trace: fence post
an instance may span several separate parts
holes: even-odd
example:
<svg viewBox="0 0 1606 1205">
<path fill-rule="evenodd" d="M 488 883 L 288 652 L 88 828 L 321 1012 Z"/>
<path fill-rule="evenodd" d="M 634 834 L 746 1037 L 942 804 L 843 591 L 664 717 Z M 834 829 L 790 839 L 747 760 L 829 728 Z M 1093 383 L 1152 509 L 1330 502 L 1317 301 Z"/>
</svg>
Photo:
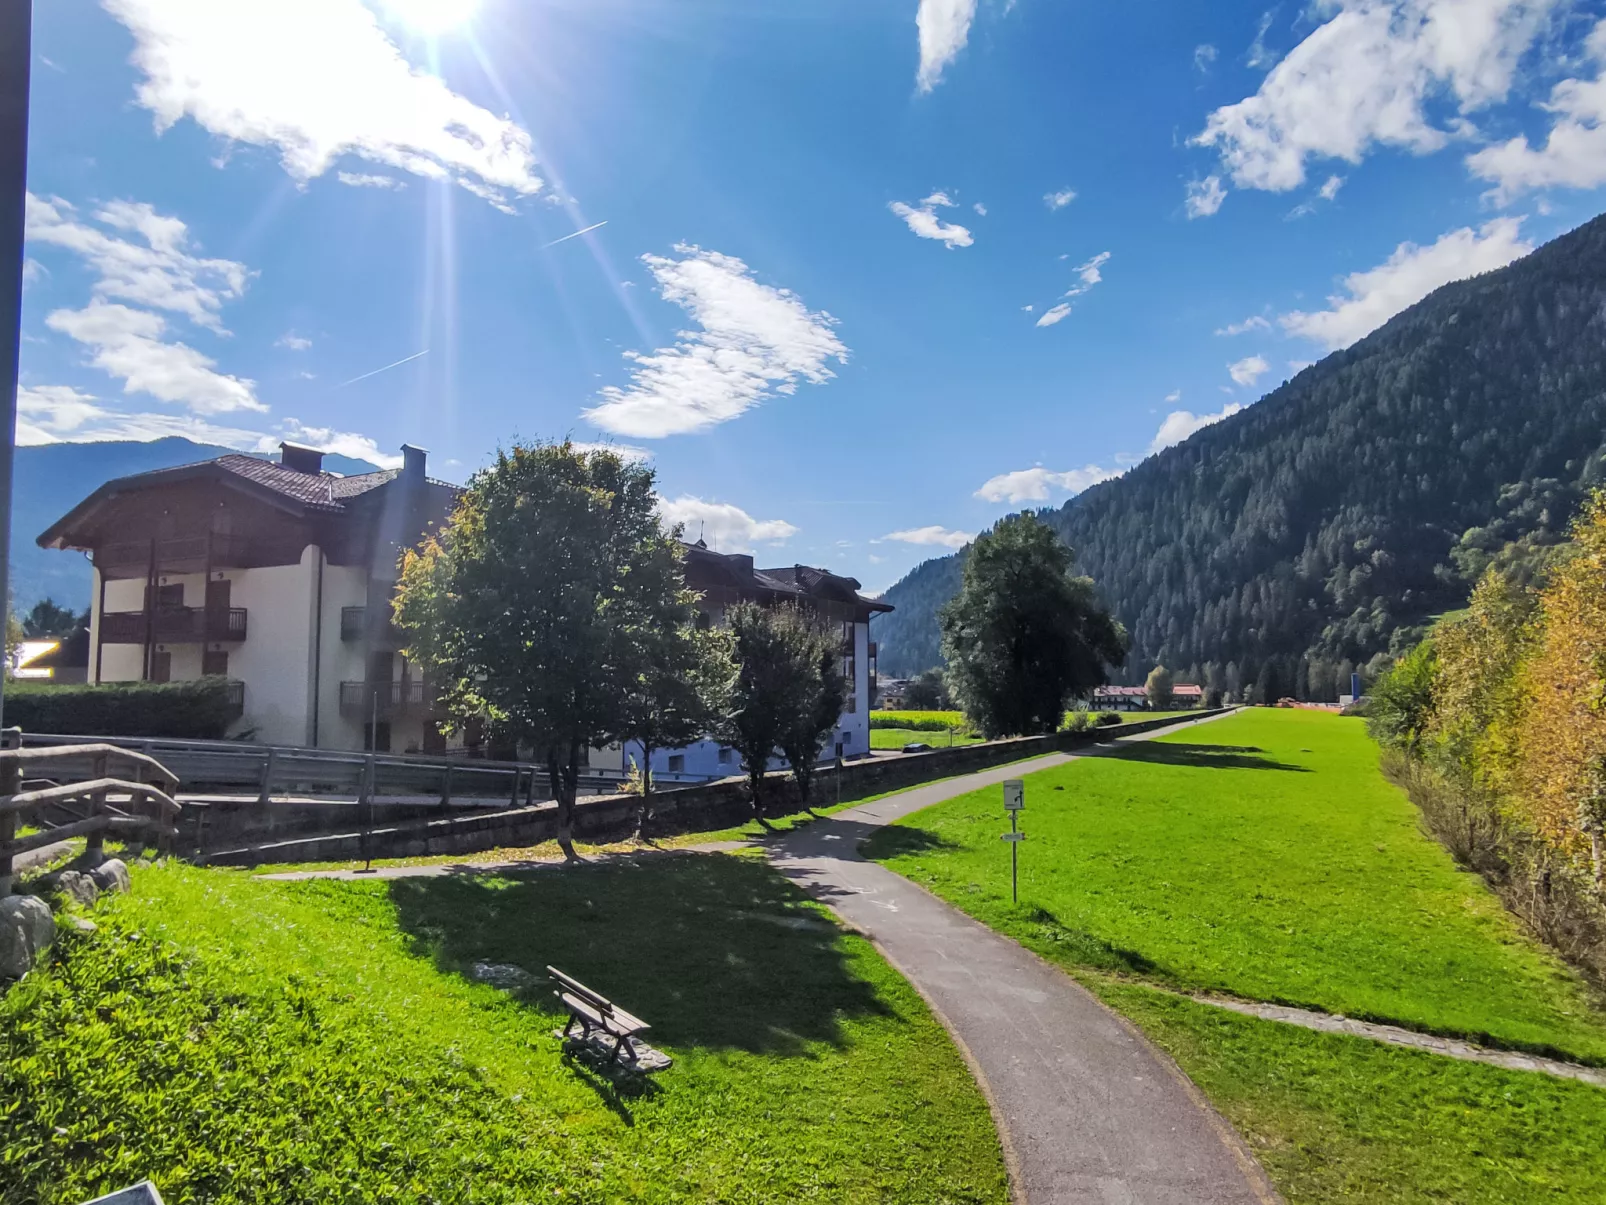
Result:
<svg viewBox="0 0 1606 1205">
<path fill-rule="evenodd" d="M 525 790 L 525 802 L 526 806 L 533 806 L 534 800 L 536 769 L 533 765 L 529 767 Z"/>
<path fill-rule="evenodd" d="M 271 803 L 271 789 L 274 775 L 277 750 L 270 746 L 262 768 L 258 801 L 259 806 L 265 808 Z"/>
<path fill-rule="evenodd" d="M 104 829 L 98 829 L 87 834 L 84 860 L 86 865 L 95 866 L 104 860 Z M 106 790 L 102 788 L 89 793 L 90 816 L 103 816 L 105 811 Z M 91 780 L 98 780 L 107 776 L 107 759 L 105 754 L 98 754 L 92 759 Z"/>
<path fill-rule="evenodd" d="M 14 880 L 12 843 L 15 839 L 17 824 L 17 812 L 8 810 L 0 812 L 0 900 L 10 896 Z M 15 761 L 8 760 L 0 764 L 0 799 L 7 799 L 16 793 L 20 777 L 20 768 Z"/>
<path fill-rule="evenodd" d="M 153 822 L 165 826 L 165 816 L 159 803 L 147 796 L 142 800 L 136 795 L 130 799 L 131 810 L 140 805 L 149 810 L 153 817 Z M 142 853 L 147 842 L 148 830 L 140 830 L 128 839 L 125 848 L 125 858 L 136 858 Z M 139 785 L 145 782 L 145 766 L 137 765 L 131 770 L 129 781 Z M 164 840 L 158 835 L 158 842 Z"/>
<path fill-rule="evenodd" d="M 515 764 L 512 771 L 512 788 L 509 803 L 510 808 L 516 808 L 518 804 L 522 777 L 522 767 Z"/>
<path fill-rule="evenodd" d="M 451 800 L 455 765 L 449 761 L 446 763 L 440 800 L 440 807 L 444 809 L 449 808 Z"/>
</svg>

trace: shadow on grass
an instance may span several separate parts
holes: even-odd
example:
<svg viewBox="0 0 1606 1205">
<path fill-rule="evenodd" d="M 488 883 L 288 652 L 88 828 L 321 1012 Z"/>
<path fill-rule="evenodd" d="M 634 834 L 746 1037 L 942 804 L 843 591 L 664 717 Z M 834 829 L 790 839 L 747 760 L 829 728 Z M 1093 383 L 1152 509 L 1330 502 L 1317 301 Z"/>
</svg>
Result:
<svg viewBox="0 0 1606 1205">
<path fill-rule="evenodd" d="M 866 825 L 858 826 L 866 830 L 861 834 L 856 834 L 861 844 L 856 843 L 865 858 L 875 861 L 889 860 L 896 857 L 959 849 L 960 845 L 929 830 L 902 824 L 893 824 L 879 827 Z"/>
<path fill-rule="evenodd" d="M 872 987 L 849 969 L 839 929 L 805 902 L 803 893 L 758 861 L 719 855 L 678 854 L 625 863 L 580 866 L 520 875 L 407 878 L 391 881 L 390 892 L 401 926 L 442 969 L 465 973 L 477 962 L 514 964 L 539 977 L 524 999 L 545 1013 L 562 1013 L 549 994 L 544 969 L 553 964 L 652 1024 L 651 1044 L 801 1055 L 810 1041 L 840 1043 L 842 1018 L 888 1014 Z"/>
<path fill-rule="evenodd" d="M 1309 768 L 1271 758 L 1258 747 L 1199 744 L 1180 742 L 1134 742 L 1113 744 L 1099 751 L 1100 756 L 1160 764 L 1195 767 L 1268 770 L 1309 773 Z"/>
<path fill-rule="evenodd" d="M 1093 934 L 1067 926 L 1045 907 L 1035 907 L 1026 918 L 1026 923 L 1034 929 L 1034 936 L 1050 945 L 1055 954 L 1070 962 L 1099 969 L 1165 980 L 1172 977 L 1166 968 L 1139 952 L 1114 945 L 1108 941 Z"/>
</svg>

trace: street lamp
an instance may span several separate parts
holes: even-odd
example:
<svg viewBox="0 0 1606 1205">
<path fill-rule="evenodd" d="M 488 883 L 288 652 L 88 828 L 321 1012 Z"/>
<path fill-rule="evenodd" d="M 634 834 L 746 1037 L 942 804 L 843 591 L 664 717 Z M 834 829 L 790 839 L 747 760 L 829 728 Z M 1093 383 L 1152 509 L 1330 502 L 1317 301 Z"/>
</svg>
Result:
<svg viewBox="0 0 1606 1205">
<path fill-rule="evenodd" d="M 23 269 L 30 69 L 31 65 L 31 0 L 0 0 L 0 600 L 10 615 L 10 582 L 9 564 Z M 0 709 L 3 709 L 3 675 L 0 675 Z"/>
</svg>

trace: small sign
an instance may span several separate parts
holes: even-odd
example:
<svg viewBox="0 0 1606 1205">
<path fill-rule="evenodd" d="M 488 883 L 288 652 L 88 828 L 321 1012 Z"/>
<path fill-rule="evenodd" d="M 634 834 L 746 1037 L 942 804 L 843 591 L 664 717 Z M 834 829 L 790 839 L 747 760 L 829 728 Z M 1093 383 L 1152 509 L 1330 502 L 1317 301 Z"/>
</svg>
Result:
<svg viewBox="0 0 1606 1205">
<path fill-rule="evenodd" d="M 1007 833 L 1001 835 L 1001 839 L 1007 842 L 1020 842 L 1025 840 L 1026 834 L 1023 832 L 1016 831 Z"/>
<path fill-rule="evenodd" d="M 1007 780 L 1003 783 L 1004 805 L 1007 811 L 1018 811 L 1024 809 L 1024 780 Z"/>
</svg>

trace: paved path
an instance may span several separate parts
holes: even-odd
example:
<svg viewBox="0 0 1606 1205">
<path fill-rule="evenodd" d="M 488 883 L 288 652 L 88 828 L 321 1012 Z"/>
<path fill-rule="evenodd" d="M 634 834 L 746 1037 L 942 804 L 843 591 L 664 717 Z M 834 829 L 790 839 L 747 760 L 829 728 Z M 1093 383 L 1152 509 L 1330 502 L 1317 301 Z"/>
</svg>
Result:
<svg viewBox="0 0 1606 1205">
<path fill-rule="evenodd" d="M 964 1049 L 996 1115 L 1017 1198 L 1026 1205 L 1094 1202 L 1098 1205 L 1266 1205 L 1279 1199 L 1237 1136 L 1174 1065 L 1069 976 L 893 873 L 858 856 L 857 845 L 876 829 L 906 814 L 973 790 L 1099 752 L 1056 754 L 915 789 L 818 821 L 771 844 L 768 853 L 779 871 L 821 898 L 841 917 L 870 936 L 894 965 L 921 991 Z"/>
</svg>

